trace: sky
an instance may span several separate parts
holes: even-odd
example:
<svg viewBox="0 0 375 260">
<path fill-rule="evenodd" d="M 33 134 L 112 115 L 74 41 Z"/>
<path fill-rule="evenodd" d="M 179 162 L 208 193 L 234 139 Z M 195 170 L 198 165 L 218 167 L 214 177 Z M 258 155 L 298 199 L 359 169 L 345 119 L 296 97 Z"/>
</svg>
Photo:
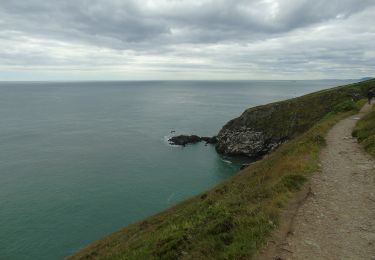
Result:
<svg viewBox="0 0 375 260">
<path fill-rule="evenodd" d="M 0 0 L 0 80 L 167 80 L 214 80 L 289 79 L 323 79 L 327 78 L 350 79 L 375 76 L 375 0 L 237 0 L 63 0 Z"/>
</svg>

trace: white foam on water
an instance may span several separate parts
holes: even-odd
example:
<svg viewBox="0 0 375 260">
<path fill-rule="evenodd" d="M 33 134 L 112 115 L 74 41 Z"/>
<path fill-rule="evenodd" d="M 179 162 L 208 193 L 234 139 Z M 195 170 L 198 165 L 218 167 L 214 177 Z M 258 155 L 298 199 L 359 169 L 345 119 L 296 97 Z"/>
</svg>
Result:
<svg viewBox="0 0 375 260">
<path fill-rule="evenodd" d="M 232 164 L 232 162 L 228 160 L 222 159 L 221 158 L 222 161 L 228 164 Z"/>
<path fill-rule="evenodd" d="M 163 142 L 167 145 L 171 147 L 179 148 L 182 146 L 171 144 L 169 141 L 170 138 L 174 136 L 172 135 L 168 135 L 164 136 L 161 140 Z"/>
<path fill-rule="evenodd" d="M 169 205 L 171 200 L 175 195 L 175 193 L 173 193 L 168 197 L 167 202 Z"/>
</svg>

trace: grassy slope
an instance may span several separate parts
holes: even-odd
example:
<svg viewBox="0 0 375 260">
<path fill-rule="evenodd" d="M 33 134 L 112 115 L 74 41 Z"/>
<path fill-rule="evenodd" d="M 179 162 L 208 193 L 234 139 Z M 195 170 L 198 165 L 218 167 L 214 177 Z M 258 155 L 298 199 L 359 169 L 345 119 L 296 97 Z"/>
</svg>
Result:
<svg viewBox="0 0 375 260">
<path fill-rule="evenodd" d="M 267 137 L 275 138 L 292 137 L 304 132 L 311 127 L 326 114 L 330 111 L 341 108 L 336 106 L 351 97 L 357 100 L 366 96 L 369 85 L 374 85 L 375 81 L 369 81 L 358 84 L 354 84 L 343 87 L 338 87 L 324 90 L 288 100 L 276 102 L 247 109 L 241 116 L 230 121 L 223 128 L 239 128 L 247 126 L 258 131 L 264 132 Z"/>
<path fill-rule="evenodd" d="M 360 143 L 362 143 L 367 151 L 374 156 L 375 156 L 375 110 L 373 107 L 372 112 L 371 112 L 361 119 L 358 123 L 353 133 L 353 136 L 357 137 Z"/>
<path fill-rule="evenodd" d="M 159 214 L 129 226 L 91 245 L 71 258 L 74 259 L 89 259 L 93 258 L 108 259 L 202 259 L 248 259 L 256 255 L 270 234 L 278 225 L 279 212 L 290 196 L 301 187 L 310 174 L 318 170 L 318 157 L 320 149 L 325 145 L 324 137 L 328 130 L 341 119 L 355 112 L 356 108 L 345 112 L 340 112 L 354 107 L 343 102 L 341 107 L 335 107 L 336 112 L 329 113 L 309 130 L 281 146 L 274 152 L 262 160 L 255 163 L 228 180 L 208 191 L 183 202 Z M 361 87 L 364 85 L 358 84 L 350 87 Z"/>
<path fill-rule="evenodd" d="M 331 111 L 336 110 L 349 109 L 354 105 L 349 99 L 357 100 L 366 96 L 369 88 L 374 85 L 375 81 L 368 81 L 358 84 L 354 84 L 343 87 L 338 87 L 324 90 L 288 100 L 276 102 L 247 109 L 241 116 L 229 121 L 218 134 L 218 142 L 216 148 L 219 153 L 230 154 L 234 155 L 242 153 L 245 149 L 230 149 L 232 142 L 241 142 L 241 138 L 236 140 L 237 136 L 229 133 L 240 131 L 245 127 L 262 133 L 262 139 L 272 143 L 280 143 L 295 137 L 309 129 L 325 115 Z"/>
</svg>

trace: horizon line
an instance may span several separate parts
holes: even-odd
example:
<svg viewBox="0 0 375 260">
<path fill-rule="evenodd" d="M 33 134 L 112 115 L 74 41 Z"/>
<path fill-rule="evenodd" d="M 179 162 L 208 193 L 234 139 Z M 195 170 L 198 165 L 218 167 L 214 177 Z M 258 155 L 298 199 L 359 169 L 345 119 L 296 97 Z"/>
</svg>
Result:
<svg viewBox="0 0 375 260">
<path fill-rule="evenodd" d="M 85 79 L 63 80 L 59 79 L 49 80 L 0 80 L 1 83 L 24 83 L 28 82 L 33 83 L 42 83 L 55 82 L 59 83 L 78 82 L 165 82 L 188 81 L 212 81 L 210 82 L 219 81 L 223 82 L 228 81 L 304 81 L 327 80 L 343 80 L 341 81 L 350 80 L 367 80 L 374 79 L 374 77 L 363 77 L 361 78 L 326 78 L 304 79 L 122 79 L 124 80 L 118 79 L 99 80 L 97 79 Z"/>
</svg>

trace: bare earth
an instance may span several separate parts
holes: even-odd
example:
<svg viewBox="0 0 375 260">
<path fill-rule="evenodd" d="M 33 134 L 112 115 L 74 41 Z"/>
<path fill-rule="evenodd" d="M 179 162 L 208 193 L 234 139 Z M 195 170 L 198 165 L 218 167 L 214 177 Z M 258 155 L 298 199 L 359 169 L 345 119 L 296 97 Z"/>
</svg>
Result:
<svg viewBox="0 0 375 260">
<path fill-rule="evenodd" d="M 358 115 L 351 117 L 340 122 L 329 131 L 327 138 L 327 146 L 321 153 L 321 165 L 322 171 L 314 175 L 303 194 L 303 199 L 299 201 L 293 215 L 287 215 L 289 223 L 283 227 L 284 234 L 278 234 L 259 258 L 264 259 L 370 259 L 375 260 L 375 160 L 363 150 L 356 140 L 351 137 L 351 133 L 358 119 L 371 109 L 367 104 Z"/>
</svg>

